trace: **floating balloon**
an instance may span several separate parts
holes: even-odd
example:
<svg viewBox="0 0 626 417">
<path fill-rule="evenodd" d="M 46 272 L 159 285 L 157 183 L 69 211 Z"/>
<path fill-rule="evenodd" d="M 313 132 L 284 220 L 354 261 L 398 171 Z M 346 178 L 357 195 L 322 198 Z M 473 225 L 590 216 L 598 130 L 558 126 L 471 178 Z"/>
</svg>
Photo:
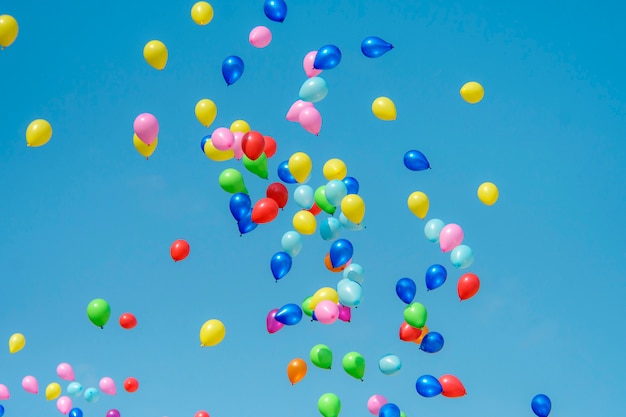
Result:
<svg viewBox="0 0 626 417">
<path fill-rule="evenodd" d="M 282 236 L 281 241 L 281 245 L 284 251 L 289 254 L 292 258 L 298 255 L 302 248 L 302 237 L 298 232 L 294 231 L 288 231 Z"/>
<path fill-rule="evenodd" d="M 59 412 L 63 414 L 68 414 L 72 408 L 72 401 L 69 397 L 65 396 L 61 396 L 63 397 L 58 398 L 56 405 Z"/>
<path fill-rule="evenodd" d="M 344 269 L 343 274 L 343 278 L 351 280 L 363 285 L 364 277 L 364 268 L 359 264 L 353 262 Z"/>
<path fill-rule="evenodd" d="M 325 45 L 317 51 L 314 61 L 313 67 L 316 69 L 325 70 L 333 69 L 340 63 L 342 55 L 338 47 L 334 45 Z"/>
<path fill-rule="evenodd" d="M 116 387 L 115 383 L 112 378 L 108 377 L 104 377 L 100 379 L 99 384 L 100 391 L 108 395 L 116 395 Z"/>
<path fill-rule="evenodd" d="M 231 125 L 229 129 L 231 132 L 235 133 L 240 132 L 245 134 L 246 133 L 250 131 L 251 129 L 250 125 L 244 120 L 242 120 L 238 119 L 240 120 L 235 120 Z"/>
<path fill-rule="evenodd" d="M 402 365 L 400 359 L 397 355 L 387 354 L 382 357 L 379 361 L 379 368 L 382 373 L 386 375 L 393 375 L 400 371 Z"/>
<path fill-rule="evenodd" d="M 349 352 L 343 357 L 342 364 L 344 371 L 356 379 L 362 380 L 365 372 L 365 360 L 361 354 L 357 352 Z"/>
<path fill-rule="evenodd" d="M 443 375 L 438 379 L 442 387 L 442 395 L 446 397 L 452 398 L 459 397 L 466 395 L 466 389 L 458 378 L 449 374 L 445 374 L 447 375 Z"/>
<path fill-rule="evenodd" d="M 265 153 L 267 158 L 271 158 L 276 152 L 277 150 L 277 144 L 275 140 L 270 136 L 264 135 L 265 143 L 264 149 L 264 153 Z"/>
<path fill-rule="evenodd" d="M 333 215 L 336 210 L 335 206 L 328 201 L 325 194 L 325 190 L 326 186 L 323 185 L 318 187 L 315 191 L 314 196 L 315 204 L 320 208 L 327 213 Z"/>
<path fill-rule="evenodd" d="M 423 375 L 417 379 L 416 384 L 416 389 L 419 394 L 424 397 L 433 397 L 438 395 L 442 393 L 443 389 L 438 379 L 433 376 L 429 375 Z"/>
<path fill-rule="evenodd" d="M 303 83 L 299 91 L 299 98 L 304 101 L 313 103 L 318 102 L 322 100 L 327 96 L 328 92 L 328 87 L 326 82 L 322 77 L 316 76 L 308 79 Z"/>
<path fill-rule="evenodd" d="M 429 330 L 427 326 L 425 325 L 420 329 L 421 331 L 421 333 L 417 339 L 415 340 L 414 341 L 415 344 L 420 345 L 424 338 L 429 332 Z"/>
<path fill-rule="evenodd" d="M 121 415 L 119 411 L 115 409 L 111 409 L 107 411 L 106 417 L 120 417 Z"/>
<path fill-rule="evenodd" d="M 68 416 L 71 417 L 83 417 L 83 413 L 81 409 L 79 408 L 72 408 L 69 412 Z"/>
<path fill-rule="evenodd" d="M 100 395 L 100 391 L 96 388 L 92 387 L 90 387 L 85 390 L 83 395 L 86 401 L 90 403 L 94 403 L 98 401 Z"/>
<path fill-rule="evenodd" d="M 466 273 L 461 276 L 458 281 L 457 286 L 457 290 L 459 297 L 461 301 L 466 300 L 474 296 L 478 291 L 480 287 L 480 281 L 478 276 L 472 273 Z"/>
<path fill-rule="evenodd" d="M 350 322 L 351 318 L 351 307 L 338 304 L 339 314 L 339 320 L 346 322 Z"/>
<path fill-rule="evenodd" d="M 278 22 L 283 22 L 286 17 L 287 11 L 287 5 L 284 0 L 265 0 L 264 5 L 264 12 L 267 18 L 273 21 Z"/>
<path fill-rule="evenodd" d="M 319 397 L 318 404 L 318 409 L 323 417 L 338 417 L 341 409 L 341 404 L 340 400 L 338 396 L 332 393 L 326 393 Z"/>
<path fill-rule="evenodd" d="M 363 220 L 365 212 L 365 204 L 363 200 L 359 195 L 355 194 L 349 194 L 341 200 L 341 210 L 343 215 L 350 221 L 358 225 Z"/>
<path fill-rule="evenodd" d="M 417 191 L 410 194 L 407 203 L 410 210 L 415 216 L 423 220 L 426 216 L 428 212 L 429 208 L 429 200 L 426 194 L 419 191 Z"/>
<path fill-rule="evenodd" d="M 260 199 L 253 207 L 251 216 L 254 223 L 261 224 L 268 223 L 272 221 L 277 217 L 279 210 L 278 205 L 274 199 L 269 198 L 265 197 Z"/>
<path fill-rule="evenodd" d="M 153 142 L 149 146 L 139 139 L 139 138 L 135 133 L 133 136 L 133 144 L 138 153 L 147 159 L 153 154 L 156 149 L 158 145 L 158 137 L 155 138 Z"/>
<path fill-rule="evenodd" d="M 315 233 L 316 227 L 316 221 L 315 217 L 311 212 L 304 210 L 300 210 L 293 216 L 292 223 L 293 226 L 296 231 L 303 235 L 311 235 Z"/>
<path fill-rule="evenodd" d="M 426 272 L 425 277 L 426 286 L 428 290 L 432 290 L 440 287 L 446 281 L 447 275 L 447 271 L 444 266 L 438 264 L 434 264 L 429 267 Z"/>
<path fill-rule="evenodd" d="M 430 219 L 426 224 L 424 228 L 424 233 L 427 239 L 431 242 L 435 243 L 439 242 L 439 238 L 441 230 L 445 225 L 443 221 L 439 219 Z"/>
<path fill-rule="evenodd" d="M 212 132 L 211 139 L 212 143 L 215 148 L 221 151 L 226 151 L 231 149 L 234 143 L 234 134 L 228 128 L 224 127 L 219 127 Z"/>
<path fill-rule="evenodd" d="M 320 69 L 316 69 L 314 66 L 315 59 L 318 51 L 311 51 L 304 56 L 303 63 L 303 68 L 307 77 L 314 77 L 320 74 L 323 71 Z"/>
<path fill-rule="evenodd" d="M 535 395 L 531 401 L 531 407 L 534 413 L 539 417 L 548 417 L 551 410 L 551 401 L 547 395 L 543 394 Z"/>
<path fill-rule="evenodd" d="M 315 307 L 314 311 L 316 319 L 320 322 L 324 324 L 332 324 L 338 319 L 339 315 L 339 309 L 337 304 L 332 301 L 328 300 L 321 300 Z"/>
<path fill-rule="evenodd" d="M 444 342 L 443 336 L 437 332 L 430 332 L 425 335 L 421 342 L 420 347 L 421 350 L 428 353 L 434 353 L 438 352 L 443 348 Z"/>
<path fill-rule="evenodd" d="M 287 189 L 283 184 L 278 182 L 274 182 L 269 185 L 266 190 L 266 196 L 274 200 L 279 208 L 284 208 L 288 201 L 288 197 L 289 193 Z"/>
<path fill-rule="evenodd" d="M 301 307 L 303 311 L 303 313 L 309 317 L 312 317 L 313 315 L 313 310 L 310 308 L 309 307 L 312 296 L 309 296 L 305 298 L 301 304 Z"/>
<path fill-rule="evenodd" d="M 400 327 L 399 332 L 399 338 L 404 341 L 409 342 L 414 342 L 420 337 L 422 333 L 422 329 L 414 327 L 410 325 L 404 320 Z"/>
<path fill-rule="evenodd" d="M 330 250 L 330 255 L 331 263 L 333 267 L 338 267 L 346 264 L 352 257 L 354 252 L 352 243 L 345 239 L 338 239 L 331 245 Z"/>
<path fill-rule="evenodd" d="M 297 324 L 301 321 L 302 317 L 302 309 L 296 304 L 289 303 L 281 307 L 275 316 L 276 320 L 285 325 L 293 325 Z"/>
<path fill-rule="evenodd" d="M 213 144 L 210 136 L 205 136 L 202 141 L 202 149 L 205 155 L 211 160 L 219 162 L 229 160 L 234 157 L 234 153 L 233 149 L 229 149 L 224 151 L 216 149 Z"/>
<path fill-rule="evenodd" d="M 269 312 L 268 313 L 266 317 L 266 327 L 267 331 L 271 334 L 276 332 L 280 330 L 284 325 L 284 324 L 278 321 L 277 321 L 275 317 L 279 310 L 280 309 L 274 309 Z"/>
<path fill-rule="evenodd" d="M 213 346 L 217 345 L 224 339 L 226 331 L 224 324 L 220 320 L 214 319 L 210 319 L 203 324 L 200 330 L 200 339 L 202 347 Z"/>
<path fill-rule="evenodd" d="M 24 348 L 26 341 L 24 335 L 20 333 L 16 333 L 11 336 L 10 337 L 8 342 L 9 348 L 9 352 L 12 354 L 18 352 Z"/>
<path fill-rule="evenodd" d="M 406 307 L 403 313 L 405 321 L 410 325 L 416 328 L 421 328 L 425 325 L 427 318 L 427 310 L 422 304 L 417 302 L 413 302 Z"/>
<path fill-rule="evenodd" d="M 368 400 L 367 405 L 368 411 L 375 416 L 379 416 L 379 412 L 382 406 L 388 403 L 387 399 L 383 396 L 379 394 L 376 394 L 371 396 Z"/>
<path fill-rule="evenodd" d="M 305 361 L 301 358 L 297 358 L 290 361 L 287 367 L 287 372 L 288 378 L 292 385 L 294 385 L 300 381 L 304 378 L 307 372 L 307 365 Z"/>
<path fill-rule="evenodd" d="M 310 351 L 310 359 L 313 364 L 318 367 L 322 369 L 331 369 L 332 364 L 333 356 L 332 352 L 329 347 L 323 344 L 316 344 Z"/>
<path fill-rule="evenodd" d="M 59 377 L 64 380 L 70 381 L 74 381 L 75 378 L 73 369 L 71 365 L 67 363 L 61 363 L 56 367 L 56 372 Z"/>
<path fill-rule="evenodd" d="M 442 252 L 449 252 L 462 243 L 464 237 L 464 233 L 462 229 L 459 225 L 451 223 L 444 226 L 441 230 L 439 237 L 439 242 Z"/>
<path fill-rule="evenodd" d="M 412 279 L 404 277 L 398 280 L 396 284 L 396 293 L 403 302 L 410 305 L 413 301 L 416 294 L 417 288 L 415 283 Z"/>
<path fill-rule="evenodd" d="M 244 134 L 242 138 L 241 146 L 244 153 L 249 159 L 254 160 L 258 159 L 263 153 L 265 145 L 265 141 L 264 137 L 261 133 L 252 130 Z"/>
<path fill-rule="evenodd" d="M 167 64 L 168 56 L 168 51 L 166 45 L 162 42 L 158 40 L 151 40 L 144 46 L 143 53 L 144 58 L 149 65 L 158 70 L 163 70 Z"/>
<path fill-rule="evenodd" d="M 317 216 L 322 211 L 320 207 L 314 202 L 312 207 L 306 210 L 310 212 L 315 216 Z"/>
<path fill-rule="evenodd" d="M 373 114 L 379 119 L 385 121 L 391 121 L 396 120 L 397 114 L 395 103 L 387 97 L 378 97 L 373 101 L 371 106 Z"/>
<path fill-rule="evenodd" d="M 252 210 L 250 210 L 248 214 L 237 222 L 238 228 L 239 231 L 241 235 L 248 233 L 255 229 L 258 225 L 258 224 L 253 222 L 251 218 L 251 214 Z"/>
<path fill-rule="evenodd" d="M 393 45 L 378 37 L 374 36 L 371 36 L 364 39 L 361 44 L 361 50 L 363 54 L 367 57 L 372 58 L 376 58 L 381 56 L 393 49 Z"/>
<path fill-rule="evenodd" d="M 59 397 L 62 391 L 61 387 L 58 383 L 54 382 L 55 383 L 51 383 L 46 387 L 45 394 L 46 400 L 53 400 Z"/>
<path fill-rule="evenodd" d="M 405 153 L 403 160 L 406 167 L 410 170 L 414 171 L 418 171 L 425 170 L 430 168 L 430 164 L 428 160 L 425 155 L 421 152 L 417 150 L 410 150 Z"/>
<path fill-rule="evenodd" d="M 231 168 L 223 170 L 219 177 L 219 183 L 222 189 L 227 192 L 232 194 L 237 193 L 243 193 L 248 194 L 248 191 L 245 185 L 243 177 L 241 173 L 238 170 Z"/>
<path fill-rule="evenodd" d="M 103 299 L 98 298 L 92 300 L 88 305 L 87 309 L 87 313 L 88 317 L 93 324 L 101 328 L 108 322 L 111 312 L 109 303 Z"/>
<path fill-rule="evenodd" d="M 473 250 L 469 246 L 465 245 L 458 245 L 451 251 L 450 258 L 451 262 L 455 268 L 462 269 L 469 268 L 467 267 L 471 266 L 474 260 Z"/>
<path fill-rule="evenodd" d="M 333 266 L 330 259 L 330 253 L 327 253 L 324 257 L 324 264 L 327 269 L 332 272 L 336 273 L 341 272 L 345 269 L 346 265 L 345 264 L 337 267 L 333 267 Z"/>
<path fill-rule="evenodd" d="M 395 404 L 391 403 L 387 403 L 380 408 L 379 413 L 379 417 L 400 417 L 400 411 L 399 407 Z"/>
<path fill-rule="evenodd" d="M 477 192 L 478 197 L 480 201 L 484 204 L 488 206 L 495 204 L 498 199 L 499 195 L 498 189 L 496 185 L 490 182 L 485 182 L 480 185 Z"/>
<path fill-rule="evenodd" d="M 0 384 L 0 400 L 8 400 L 10 397 L 10 393 L 8 389 L 5 384 Z"/>
<path fill-rule="evenodd" d="M 134 132 L 141 141 L 147 145 L 151 145 L 156 139 L 158 135 L 159 131 L 159 124 L 155 116 L 149 113 L 142 113 L 135 118 L 133 125 Z"/>
<path fill-rule="evenodd" d="M 8 15 L 0 15 L 0 45 L 3 49 L 9 46 L 14 42 L 17 37 L 19 30 L 19 26 L 16 20 L 13 16 Z"/>
<path fill-rule="evenodd" d="M 287 160 L 282 162 L 278 165 L 277 172 L 278 176 L 283 183 L 292 184 L 297 183 L 297 181 L 293 176 L 289 169 L 288 162 Z"/>
<path fill-rule="evenodd" d="M 309 307 L 314 310 L 318 303 L 323 300 L 329 300 L 336 304 L 339 302 L 339 297 L 337 292 L 334 288 L 328 287 L 324 287 L 317 290 L 312 297 Z"/>
<path fill-rule="evenodd" d="M 361 223 L 358 223 L 358 224 L 351 221 L 345 216 L 343 212 L 339 214 L 339 220 L 342 226 L 347 230 L 356 231 L 362 230 L 366 227 Z"/>
<path fill-rule="evenodd" d="M 72 382 L 67 386 L 66 390 L 68 394 L 69 395 L 76 398 L 80 397 L 83 392 L 83 388 L 81 384 L 78 382 Z"/>
<path fill-rule="evenodd" d="M 286 115 L 286 120 L 293 122 L 299 122 L 299 116 L 302 111 L 306 108 L 310 108 L 314 106 L 313 102 L 304 101 L 298 98 L 291 106 L 288 111 Z"/>
<path fill-rule="evenodd" d="M 289 158 L 288 163 L 288 168 L 293 177 L 295 178 L 298 183 L 302 183 L 306 182 L 310 174 L 312 167 L 312 161 L 310 157 L 306 153 L 302 152 L 296 152 Z"/>
<path fill-rule="evenodd" d="M 238 160 L 239 160 L 244 157 L 244 152 L 242 148 L 242 143 L 243 137 L 246 133 L 238 132 L 234 132 L 233 135 L 234 140 L 232 145 L 230 149 L 233 153 L 233 156 Z"/>
<path fill-rule="evenodd" d="M 347 173 L 347 166 L 341 159 L 333 158 L 326 161 L 323 167 L 323 174 L 325 178 L 329 181 L 334 180 L 342 180 L 346 177 Z M 347 185 L 346 183 L 346 188 L 348 188 Z"/>
<path fill-rule="evenodd" d="M 182 239 L 178 239 L 171 244 L 170 251 L 171 258 L 176 262 L 184 260 L 189 254 L 190 250 L 190 246 L 186 241 Z"/>
<path fill-rule="evenodd" d="M 36 119 L 31 122 L 28 126 L 26 132 L 26 141 L 28 147 L 39 147 L 44 145 L 49 142 L 52 136 L 52 128 L 50 124 L 47 120 L 41 119 Z"/>
<path fill-rule="evenodd" d="M 463 99 L 467 102 L 471 104 L 475 104 L 479 102 L 483 99 L 484 95 L 484 89 L 482 85 L 476 82 L 472 81 L 463 85 L 460 90 L 460 94 Z"/>
<path fill-rule="evenodd" d="M 267 47 L 270 43 L 272 39 L 272 33 L 268 27 L 264 26 L 257 26 L 250 31 L 249 37 L 249 41 L 251 45 L 257 48 L 263 48 Z"/>
<path fill-rule="evenodd" d="M 133 393 L 137 391 L 139 387 L 139 384 L 137 379 L 133 377 L 129 377 L 125 379 L 123 384 L 124 390 L 130 393 Z"/>
<path fill-rule="evenodd" d="M 38 393 L 38 383 L 37 379 L 33 376 L 25 376 L 22 380 L 22 386 L 25 391 L 29 393 L 36 394 Z"/>
<path fill-rule="evenodd" d="M 205 25 L 211 22 L 212 18 L 213 20 L 214 12 L 212 6 L 207 2 L 203 1 L 199 1 L 192 6 L 191 13 L 192 20 L 199 25 Z"/>
<path fill-rule="evenodd" d="M 276 281 L 280 280 L 282 278 L 290 271 L 292 264 L 292 258 L 288 253 L 284 252 L 277 252 L 272 256 L 270 264 L 271 271 Z"/>
<path fill-rule="evenodd" d="M 325 219 L 320 222 L 319 229 L 321 237 L 325 240 L 333 240 L 339 237 L 341 230 L 342 226 L 338 219 L 330 217 Z"/>
<path fill-rule="evenodd" d="M 212 100 L 208 99 L 201 99 L 196 103 L 195 110 L 195 114 L 197 119 L 203 126 L 208 127 L 213 123 L 216 117 L 217 113 L 217 106 Z"/>
<path fill-rule="evenodd" d="M 322 123 L 322 117 L 319 111 L 314 107 L 310 106 L 302 109 L 303 110 L 299 113 L 298 120 L 301 126 L 308 132 L 318 136 L 321 129 Z"/>
<path fill-rule="evenodd" d="M 250 198 L 247 194 L 238 192 L 232 195 L 230 199 L 229 205 L 231 213 L 235 220 L 238 221 L 247 216 L 251 209 L 251 202 Z"/>
<path fill-rule="evenodd" d="M 209 416 L 208 412 L 207 412 L 203 410 L 196 412 L 194 415 L 194 417 L 209 417 Z"/>
<path fill-rule="evenodd" d="M 228 86 L 233 84 L 240 79 L 243 73 L 244 69 L 244 62 L 240 57 L 236 56 L 229 56 L 223 61 L 222 66 L 222 75 Z"/>
<path fill-rule="evenodd" d="M 337 179 L 329 180 L 324 189 L 324 195 L 326 199 L 331 205 L 335 207 L 340 205 L 342 200 L 347 194 L 347 187 L 342 181 Z"/>
<path fill-rule="evenodd" d="M 347 194 L 358 194 L 359 188 L 359 182 L 355 179 L 357 178 L 345 176 L 342 181 L 346 186 L 347 190 Z"/>
</svg>

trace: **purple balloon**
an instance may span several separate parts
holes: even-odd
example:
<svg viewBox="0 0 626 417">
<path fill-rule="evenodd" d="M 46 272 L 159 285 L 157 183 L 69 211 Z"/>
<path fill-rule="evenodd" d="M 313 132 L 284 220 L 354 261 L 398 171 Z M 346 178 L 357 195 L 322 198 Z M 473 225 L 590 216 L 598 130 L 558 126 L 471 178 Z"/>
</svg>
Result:
<svg viewBox="0 0 626 417">
<path fill-rule="evenodd" d="M 106 417 L 121 417 L 121 415 L 119 411 L 115 409 L 112 409 L 107 412 Z"/>
</svg>

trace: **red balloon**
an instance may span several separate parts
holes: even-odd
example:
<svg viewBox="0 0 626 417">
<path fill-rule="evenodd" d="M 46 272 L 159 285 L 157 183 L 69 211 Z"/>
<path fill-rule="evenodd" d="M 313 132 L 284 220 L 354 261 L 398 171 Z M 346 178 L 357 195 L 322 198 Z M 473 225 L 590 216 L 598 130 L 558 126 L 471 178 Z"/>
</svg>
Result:
<svg viewBox="0 0 626 417">
<path fill-rule="evenodd" d="M 464 386 L 458 378 L 452 375 L 447 374 L 440 377 L 439 381 L 443 389 L 442 394 L 443 396 L 452 398 L 455 397 L 460 397 L 466 395 L 466 391 Z"/>
<path fill-rule="evenodd" d="M 289 192 L 285 185 L 278 182 L 274 182 L 267 187 L 266 194 L 267 197 L 275 200 L 279 208 L 284 208 L 288 201 Z"/>
<path fill-rule="evenodd" d="M 262 154 L 264 150 L 265 146 L 265 140 L 262 134 L 256 131 L 248 131 L 243 137 L 241 143 L 242 149 L 244 153 L 249 159 L 254 160 L 258 159 Z"/>
<path fill-rule="evenodd" d="M 123 385 L 125 390 L 130 393 L 137 391 L 139 386 L 138 380 L 132 377 L 127 377 L 129 378 L 126 378 Z"/>
<path fill-rule="evenodd" d="M 279 211 L 279 207 L 277 203 L 274 199 L 266 197 L 259 200 L 254 206 L 252 210 L 251 216 L 252 222 L 259 224 L 268 223 L 275 219 Z"/>
<path fill-rule="evenodd" d="M 130 329 L 134 328 L 137 324 L 137 320 L 135 316 L 133 314 L 129 313 L 125 313 L 120 316 L 119 321 L 120 324 L 122 328 L 126 329 Z"/>
<path fill-rule="evenodd" d="M 172 258 L 175 262 L 180 261 L 186 258 L 190 252 L 190 248 L 188 243 L 184 240 L 180 239 L 173 242 L 170 249 L 170 253 Z"/>
<path fill-rule="evenodd" d="M 194 417 L 209 417 L 209 416 L 208 412 L 204 411 L 199 411 L 195 413 Z"/>
<path fill-rule="evenodd" d="M 276 141 L 271 137 L 269 136 L 264 136 L 265 143 L 264 150 L 265 153 L 267 158 L 270 158 L 276 153 L 277 147 Z"/>
<path fill-rule="evenodd" d="M 414 327 L 410 325 L 404 320 L 399 331 L 399 338 L 404 341 L 408 342 L 412 342 L 416 340 L 421 336 L 422 330 Z"/>
<path fill-rule="evenodd" d="M 480 285 L 480 281 L 477 275 L 470 273 L 466 273 L 459 278 L 457 286 L 457 290 L 461 301 L 466 300 L 474 296 L 478 292 Z"/>
<path fill-rule="evenodd" d="M 321 212 L 321 209 L 315 202 L 312 207 L 309 209 L 307 210 L 310 212 L 314 215 L 316 216 L 317 215 Z"/>
</svg>

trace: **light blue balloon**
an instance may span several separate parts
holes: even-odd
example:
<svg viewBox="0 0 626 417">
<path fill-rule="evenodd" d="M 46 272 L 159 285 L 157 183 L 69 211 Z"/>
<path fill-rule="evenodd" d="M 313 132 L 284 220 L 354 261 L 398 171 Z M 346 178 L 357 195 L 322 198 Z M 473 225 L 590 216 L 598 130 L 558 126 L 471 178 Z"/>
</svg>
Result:
<svg viewBox="0 0 626 417">
<path fill-rule="evenodd" d="M 91 388 L 87 388 L 84 392 L 84 397 L 86 401 L 90 403 L 94 403 L 98 401 L 100 393 L 100 391 L 93 387 L 89 387 Z"/>
<path fill-rule="evenodd" d="M 441 231 L 445 224 L 442 220 L 438 219 L 430 219 L 426 224 L 424 228 L 424 233 L 426 237 L 430 242 L 437 243 L 439 240 L 439 236 Z"/>
<path fill-rule="evenodd" d="M 400 371 L 402 365 L 400 359 L 397 355 L 387 354 L 382 357 L 379 361 L 379 368 L 382 373 L 386 375 L 393 375 Z"/>
<path fill-rule="evenodd" d="M 326 82 L 323 78 L 319 77 L 311 77 L 304 82 L 301 87 L 299 93 L 299 98 L 304 101 L 309 102 L 318 102 L 324 99 L 328 92 L 328 88 Z"/>
<path fill-rule="evenodd" d="M 343 181 L 337 180 L 331 180 L 326 184 L 325 191 L 325 196 L 329 203 L 336 207 L 340 205 L 342 200 L 347 194 L 347 188 Z"/>
<path fill-rule="evenodd" d="M 346 267 L 343 272 L 343 278 L 351 280 L 356 282 L 362 285 L 364 278 L 364 268 L 360 264 L 352 263 Z"/>
<path fill-rule="evenodd" d="M 314 197 L 314 191 L 311 186 L 305 185 L 299 185 L 294 191 L 294 195 L 293 197 L 295 202 L 302 208 L 307 210 L 311 208 L 315 202 Z"/>
<path fill-rule="evenodd" d="M 293 231 L 287 231 L 281 239 L 281 245 L 284 251 L 293 257 L 297 256 L 301 250 L 303 245 L 302 240 L 300 233 Z"/>
<path fill-rule="evenodd" d="M 343 279 L 338 282 L 337 287 L 337 291 L 339 298 L 339 302 L 343 305 L 349 307 L 355 307 L 359 305 L 361 301 L 362 297 L 362 289 L 361 285 L 357 282 L 347 279 Z"/>
<path fill-rule="evenodd" d="M 354 223 L 347 219 L 347 218 L 342 212 L 339 217 L 339 220 L 341 224 L 345 229 L 353 231 L 359 231 L 364 229 L 363 223 L 357 224 Z"/>
<path fill-rule="evenodd" d="M 330 217 L 320 222 L 319 229 L 321 237 L 325 240 L 332 240 L 338 238 L 341 232 L 342 226 L 339 220 L 333 217 Z"/>
<path fill-rule="evenodd" d="M 474 260 L 474 256 L 473 251 L 469 246 L 465 245 L 459 245 L 452 250 L 450 255 L 450 259 L 454 267 L 459 269 L 463 269 L 468 268 L 472 264 Z"/>
<path fill-rule="evenodd" d="M 80 397 L 83 391 L 83 389 L 82 385 L 78 382 L 74 381 L 74 382 L 69 383 L 66 389 L 67 393 L 71 396 L 76 398 Z"/>
</svg>

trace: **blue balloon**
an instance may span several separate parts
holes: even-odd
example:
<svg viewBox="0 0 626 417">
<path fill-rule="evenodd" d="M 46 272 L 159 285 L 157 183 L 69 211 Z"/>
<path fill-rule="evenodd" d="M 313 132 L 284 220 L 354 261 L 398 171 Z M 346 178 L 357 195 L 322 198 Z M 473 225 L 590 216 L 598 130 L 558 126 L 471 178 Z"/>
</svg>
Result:
<svg viewBox="0 0 626 417">
<path fill-rule="evenodd" d="M 423 375 L 418 378 L 416 382 L 416 389 L 419 394 L 424 397 L 433 397 L 438 395 L 442 393 L 443 388 L 438 379 L 431 375 Z"/>
<path fill-rule="evenodd" d="M 302 101 L 309 102 L 318 102 L 322 100 L 327 96 L 328 92 L 328 87 L 326 81 L 320 77 L 316 76 L 307 79 L 302 85 L 299 91 L 299 97 Z"/>
<path fill-rule="evenodd" d="M 401 412 L 399 408 L 396 404 L 390 403 L 386 403 L 379 409 L 379 413 L 378 416 L 381 417 L 400 417 L 400 412 Z"/>
<path fill-rule="evenodd" d="M 265 0 L 264 5 L 264 12 L 267 18 L 273 21 L 278 22 L 282 22 L 285 20 L 287 12 L 287 5 L 284 0 Z"/>
<path fill-rule="evenodd" d="M 84 392 L 84 397 L 86 401 L 90 403 L 94 403 L 98 401 L 100 393 L 98 389 L 93 387 L 89 387 L 91 388 L 87 388 Z"/>
<path fill-rule="evenodd" d="M 420 345 L 420 349 L 426 352 L 431 353 L 435 353 L 439 351 L 443 348 L 444 342 L 443 336 L 437 332 L 428 332 L 424 337 Z"/>
<path fill-rule="evenodd" d="M 340 62 L 341 60 L 341 51 L 334 45 L 326 45 L 318 50 L 314 61 L 313 66 L 316 69 L 324 70 L 328 70 L 336 67 Z"/>
<path fill-rule="evenodd" d="M 74 381 L 69 383 L 66 389 L 68 394 L 69 395 L 75 398 L 76 398 L 80 397 L 83 392 L 83 388 L 81 384 L 76 381 Z"/>
<path fill-rule="evenodd" d="M 455 268 L 462 269 L 468 268 L 472 264 L 474 260 L 474 256 L 473 251 L 469 246 L 465 245 L 459 245 L 453 249 L 450 254 L 450 258 L 451 262 Z"/>
<path fill-rule="evenodd" d="M 325 240 L 332 240 L 338 238 L 340 234 L 342 226 L 340 222 L 337 218 L 332 217 L 328 217 L 328 218 L 320 222 L 319 229 L 321 237 Z"/>
<path fill-rule="evenodd" d="M 0 407 L 0 417 L 2 417 L 4 415 L 5 411 L 4 407 L 1 404 Z"/>
<path fill-rule="evenodd" d="M 396 288 L 396 292 L 398 296 L 404 303 L 409 304 L 413 302 L 417 290 L 415 282 L 409 278 L 402 278 L 397 281 Z"/>
<path fill-rule="evenodd" d="M 378 37 L 372 36 L 364 39 L 361 44 L 361 50 L 363 54 L 367 57 L 372 58 L 376 58 L 381 56 L 392 49 L 393 49 L 393 45 Z"/>
<path fill-rule="evenodd" d="M 211 141 L 211 135 L 206 135 L 208 136 L 204 136 L 201 141 L 201 149 L 204 154 L 204 148 L 206 144 L 210 139 Z"/>
<path fill-rule="evenodd" d="M 330 250 L 330 257 L 331 265 L 335 268 L 339 267 L 345 264 L 352 258 L 353 254 L 353 246 L 349 240 L 343 239 L 339 239 L 332 243 Z"/>
<path fill-rule="evenodd" d="M 359 184 L 355 177 L 346 177 L 342 180 L 346 186 L 347 190 L 347 194 L 358 194 L 359 188 Z"/>
<path fill-rule="evenodd" d="M 410 150 L 405 153 L 404 158 L 404 165 L 410 170 L 414 171 L 418 171 L 425 170 L 430 168 L 430 164 L 425 155 L 421 152 L 417 150 Z"/>
<path fill-rule="evenodd" d="M 285 305 L 279 309 L 275 316 L 276 320 L 285 325 L 294 325 L 300 322 L 302 318 L 303 313 L 301 308 L 296 304 L 291 303 Z"/>
<path fill-rule="evenodd" d="M 81 409 L 79 408 L 72 408 L 69 413 L 69 417 L 83 417 L 83 413 Z"/>
<path fill-rule="evenodd" d="M 278 252 L 272 256 L 270 264 L 271 270 L 274 277 L 277 281 L 284 277 L 290 270 L 292 265 L 292 259 L 290 255 L 285 252 Z"/>
<path fill-rule="evenodd" d="M 258 224 L 253 222 L 251 218 L 252 209 L 243 218 L 238 221 L 238 228 L 241 235 L 248 233 L 255 229 L 258 225 Z"/>
<path fill-rule="evenodd" d="M 550 398 L 543 394 L 539 394 L 532 398 L 531 407 L 534 413 L 539 417 L 547 417 L 551 410 L 551 403 Z"/>
<path fill-rule="evenodd" d="M 288 160 L 285 160 L 279 164 L 277 171 L 277 173 L 279 177 L 284 183 L 291 184 L 297 183 L 297 181 L 293 176 L 290 171 L 288 167 Z"/>
<path fill-rule="evenodd" d="M 231 213 L 235 220 L 239 221 L 245 217 L 250 212 L 251 208 L 251 199 L 247 194 L 243 193 L 236 193 L 231 196 L 229 205 Z"/>
<path fill-rule="evenodd" d="M 240 57 L 236 56 L 229 56 L 223 61 L 222 66 L 222 73 L 227 85 L 231 85 L 241 78 L 244 70 L 244 62 Z"/>
<path fill-rule="evenodd" d="M 447 275 L 447 271 L 445 267 L 439 264 L 434 264 L 429 267 L 426 272 L 425 277 L 426 286 L 428 290 L 432 290 L 437 288 L 441 286 L 446 281 Z"/>
</svg>

